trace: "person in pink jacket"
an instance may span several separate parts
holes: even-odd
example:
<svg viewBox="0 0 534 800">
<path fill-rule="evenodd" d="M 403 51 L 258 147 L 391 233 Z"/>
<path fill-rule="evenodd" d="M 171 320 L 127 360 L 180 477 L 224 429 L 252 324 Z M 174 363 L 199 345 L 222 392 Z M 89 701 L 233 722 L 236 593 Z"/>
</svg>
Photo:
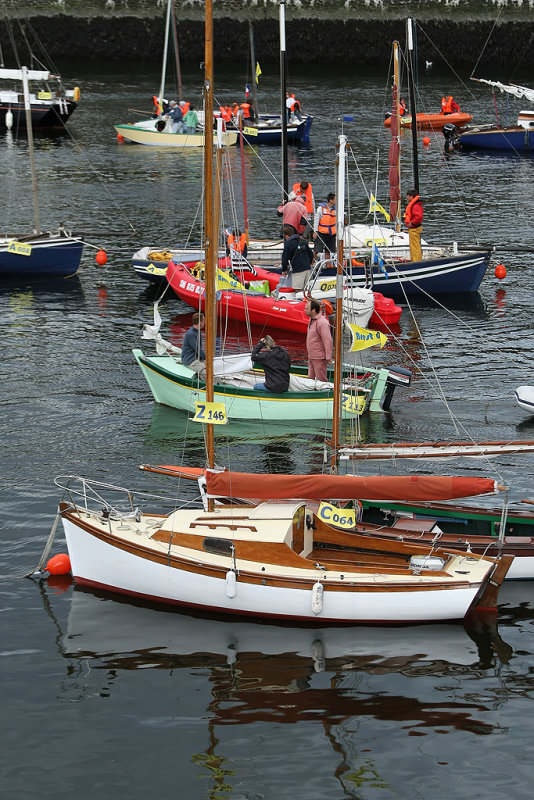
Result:
<svg viewBox="0 0 534 800">
<path fill-rule="evenodd" d="M 307 334 L 306 344 L 309 363 L 308 372 L 308 378 L 320 381 L 327 381 L 327 365 L 331 361 L 333 343 L 329 320 L 321 312 L 320 302 L 314 298 L 308 298 L 305 305 L 305 313 L 310 319 Z"/>
<path fill-rule="evenodd" d="M 302 235 L 306 230 L 308 223 L 308 211 L 306 207 L 304 197 L 298 196 L 293 192 L 290 192 L 288 201 L 279 206 L 277 210 L 278 216 L 282 216 L 282 221 L 283 225 L 290 225 L 294 228 L 295 232 Z"/>
</svg>

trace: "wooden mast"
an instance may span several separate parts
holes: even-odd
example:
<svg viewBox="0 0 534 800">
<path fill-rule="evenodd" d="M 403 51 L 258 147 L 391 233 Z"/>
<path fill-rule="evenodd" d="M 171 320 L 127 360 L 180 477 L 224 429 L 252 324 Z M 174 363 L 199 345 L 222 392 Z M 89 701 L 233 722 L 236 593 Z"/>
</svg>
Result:
<svg viewBox="0 0 534 800">
<path fill-rule="evenodd" d="M 215 219 L 213 173 L 213 0 L 205 0 L 205 60 L 204 99 L 204 208 L 205 230 L 205 324 L 206 384 L 206 402 L 213 402 L 213 363 L 215 351 L 215 327 L 216 323 L 215 284 L 218 243 L 218 232 L 215 228 Z M 214 466 L 214 429 L 212 424 L 207 424 L 206 429 L 207 464 L 210 469 Z"/>
<path fill-rule="evenodd" d="M 400 98 L 399 94 L 400 90 L 399 63 L 399 44 L 395 40 L 393 44 L 394 52 L 394 83 L 396 88 L 395 97 L 395 126 L 392 130 L 392 135 L 394 135 L 398 144 L 396 158 L 396 164 L 398 184 L 398 200 L 396 201 L 395 222 L 395 228 L 398 233 L 401 229 L 401 192 L 400 147 L 400 132 L 401 128 L 400 115 Z"/>
<path fill-rule="evenodd" d="M 336 290 L 335 325 L 335 346 L 334 381 L 332 435 L 331 473 L 337 473 L 337 458 L 339 443 L 339 434 L 341 410 L 341 387 L 343 368 L 343 310 L 342 306 L 343 290 L 344 231 L 345 179 L 345 172 L 347 137 L 342 133 L 339 138 L 339 147 L 336 198 L 336 227 L 337 249 Z"/>
<path fill-rule="evenodd" d="M 183 101 L 183 93 L 181 69 L 178 38 L 177 29 L 176 13 L 175 0 L 172 0 L 172 27 L 175 56 L 176 67 L 178 86 L 178 93 L 179 101 Z"/>
</svg>

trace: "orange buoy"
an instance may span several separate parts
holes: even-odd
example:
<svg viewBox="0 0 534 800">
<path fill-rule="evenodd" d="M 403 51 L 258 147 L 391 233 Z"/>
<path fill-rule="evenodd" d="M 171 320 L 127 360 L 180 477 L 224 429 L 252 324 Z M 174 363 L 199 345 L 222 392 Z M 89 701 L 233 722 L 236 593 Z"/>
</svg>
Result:
<svg viewBox="0 0 534 800">
<path fill-rule="evenodd" d="M 101 249 L 96 253 L 95 259 L 98 265 L 103 266 L 107 261 L 107 255 L 105 250 Z"/>
<path fill-rule="evenodd" d="M 121 143 L 125 141 L 123 134 L 117 133 L 117 137 L 116 137 L 118 142 Z"/>
<path fill-rule="evenodd" d="M 334 311 L 334 310 L 332 305 L 329 300 L 325 299 L 321 300 L 321 310 L 325 312 L 327 316 L 333 315 Z"/>
<path fill-rule="evenodd" d="M 422 141 L 425 146 L 428 146 L 430 143 L 431 142 L 430 137 L 426 136 L 424 136 Z"/>
<path fill-rule="evenodd" d="M 59 554 L 49 559 L 46 565 L 46 570 L 53 575 L 64 575 L 71 571 L 71 564 L 69 556 L 66 554 Z"/>
<path fill-rule="evenodd" d="M 506 268 L 505 268 L 504 264 L 501 263 L 496 265 L 494 274 L 497 279 L 501 280 L 505 278 L 507 274 Z"/>
</svg>

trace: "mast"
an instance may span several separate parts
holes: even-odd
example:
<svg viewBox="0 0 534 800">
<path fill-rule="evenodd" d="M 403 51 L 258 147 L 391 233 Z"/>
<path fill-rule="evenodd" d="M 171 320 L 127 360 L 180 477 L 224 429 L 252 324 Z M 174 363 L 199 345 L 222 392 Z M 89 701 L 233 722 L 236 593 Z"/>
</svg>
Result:
<svg viewBox="0 0 534 800">
<path fill-rule="evenodd" d="M 179 101 L 183 101 L 183 95 L 182 80 L 178 40 L 177 29 L 176 15 L 175 0 L 172 0 L 172 12 L 173 38 L 175 55 L 177 76 Z"/>
<path fill-rule="evenodd" d="M 215 325 L 216 321 L 215 290 L 216 266 L 218 247 L 218 232 L 215 227 L 214 191 L 213 180 L 213 0 L 205 0 L 205 58 L 204 101 L 204 208 L 205 230 L 205 323 L 206 383 L 206 402 L 213 402 L 213 362 L 215 350 Z M 214 465 L 214 431 L 212 423 L 206 426 L 207 464 L 211 469 Z"/>
<path fill-rule="evenodd" d="M 407 40 L 407 64 L 408 80 L 410 103 L 410 111 L 412 119 L 412 123 L 411 127 L 412 133 L 412 151 L 413 173 L 413 183 L 416 194 L 419 194 L 419 177 L 418 146 L 415 91 L 414 82 L 414 37 L 413 22 L 412 18 L 408 18 L 406 34 Z"/>
<path fill-rule="evenodd" d="M 249 35 L 250 47 L 251 61 L 252 83 L 252 88 L 253 104 L 256 115 L 256 119 L 258 118 L 259 110 L 258 104 L 257 89 L 256 62 L 254 39 L 254 34 L 252 22 L 249 21 Z"/>
<path fill-rule="evenodd" d="M 286 52 L 285 29 L 285 4 L 284 0 L 280 0 L 280 71 L 281 93 L 281 112 L 282 134 L 281 146 L 282 148 L 282 180 L 283 196 L 282 201 L 285 202 L 288 198 L 288 165 L 287 142 L 287 123 L 286 92 Z"/>
<path fill-rule="evenodd" d="M 336 233 L 337 255 L 336 284 L 335 335 L 334 390 L 333 401 L 331 472 L 337 473 L 337 453 L 339 445 L 339 437 L 341 398 L 341 389 L 343 362 L 343 347 L 342 343 L 343 335 L 343 310 L 342 306 L 343 290 L 344 231 L 345 217 L 345 172 L 347 137 L 342 133 L 339 137 L 339 148 L 336 199 Z"/>
<path fill-rule="evenodd" d="M 166 67 L 168 51 L 168 45 L 170 28 L 170 24 L 172 4 L 172 0 L 168 0 L 166 18 L 165 30 L 164 47 L 161 78 L 159 98 L 160 114 L 161 115 L 163 104 L 164 91 L 166 74 Z"/>
<path fill-rule="evenodd" d="M 395 223 L 395 230 L 400 232 L 401 200 L 400 169 L 400 102 L 399 91 L 400 87 L 399 74 L 399 46 L 397 40 L 393 44 L 394 78 L 392 104 L 391 131 L 391 139 L 389 151 L 389 171 L 390 217 Z"/>
<path fill-rule="evenodd" d="M 26 122 L 31 176 L 35 226 L 34 229 L 36 234 L 40 234 L 40 219 L 38 199 L 38 186 L 34 155 L 33 130 L 32 126 L 30 98 L 28 78 L 28 69 L 25 67 L 21 67 Z"/>
</svg>

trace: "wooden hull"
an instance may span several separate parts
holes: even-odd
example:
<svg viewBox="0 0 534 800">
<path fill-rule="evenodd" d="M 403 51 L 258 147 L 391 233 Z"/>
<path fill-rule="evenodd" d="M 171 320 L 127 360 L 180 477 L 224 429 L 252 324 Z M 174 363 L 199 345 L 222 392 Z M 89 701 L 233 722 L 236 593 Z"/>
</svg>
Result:
<svg viewBox="0 0 534 800">
<path fill-rule="evenodd" d="M 381 544 L 361 536 L 352 552 L 309 551 L 308 557 L 298 553 L 310 535 L 295 528 L 295 519 L 305 520 L 306 506 L 298 501 L 290 505 L 262 505 L 254 509 L 224 509 L 223 518 L 198 510 L 177 510 L 168 517 L 149 514 L 123 520 L 102 513 L 60 505 L 74 579 L 79 585 L 109 590 L 137 598 L 208 611 L 306 623 L 337 624 L 400 624 L 463 619 L 471 607 L 480 602 L 494 604 L 497 595 L 487 594 L 490 578 L 499 586 L 509 564 L 452 554 L 446 555 L 439 571 L 409 567 L 411 555 L 429 556 L 429 549 L 397 542 Z M 325 541 L 344 539 L 342 534 L 327 528 L 320 533 Z M 288 548 L 291 531 L 300 543 Z"/>
<path fill-rule="evenodd" d="M 204 146 L 204 136 L 203 132 L 191 134 L 181 134 L 164 131 L 158 131 L 154 127 L 146 128 L 133 124 L 121 124 L 113 127 L 122 138 L 132 143 L 158 147 L 188 148 L 195 147 L 199 148 Z M 226 131 L 223 135 L 223 143 L 228 146 L 234 145 L 237 140 L 237 132 Z M 213 139 L 215 146 L 217 143 L 217 136 L 215 133 Z"/>
<path fill-rule="evenodd" d="M 440 131 L 445 124 L 452 124 L 459 128 L 468 124 L 472 119 L 472 115 L 459 112 L 460 113 L 445 114 L 437 113 L 433 114 L 421 113 L 416 113 L 416 123 L 418 129 L 436 130 Z M 405 115 L 400 118 L 401 128 L 411 128 L 413 123 L 411 115 Z M 391 118 L 389 116 L 384 122 L 385 127 L 391 127 Z"/>
</svg>

